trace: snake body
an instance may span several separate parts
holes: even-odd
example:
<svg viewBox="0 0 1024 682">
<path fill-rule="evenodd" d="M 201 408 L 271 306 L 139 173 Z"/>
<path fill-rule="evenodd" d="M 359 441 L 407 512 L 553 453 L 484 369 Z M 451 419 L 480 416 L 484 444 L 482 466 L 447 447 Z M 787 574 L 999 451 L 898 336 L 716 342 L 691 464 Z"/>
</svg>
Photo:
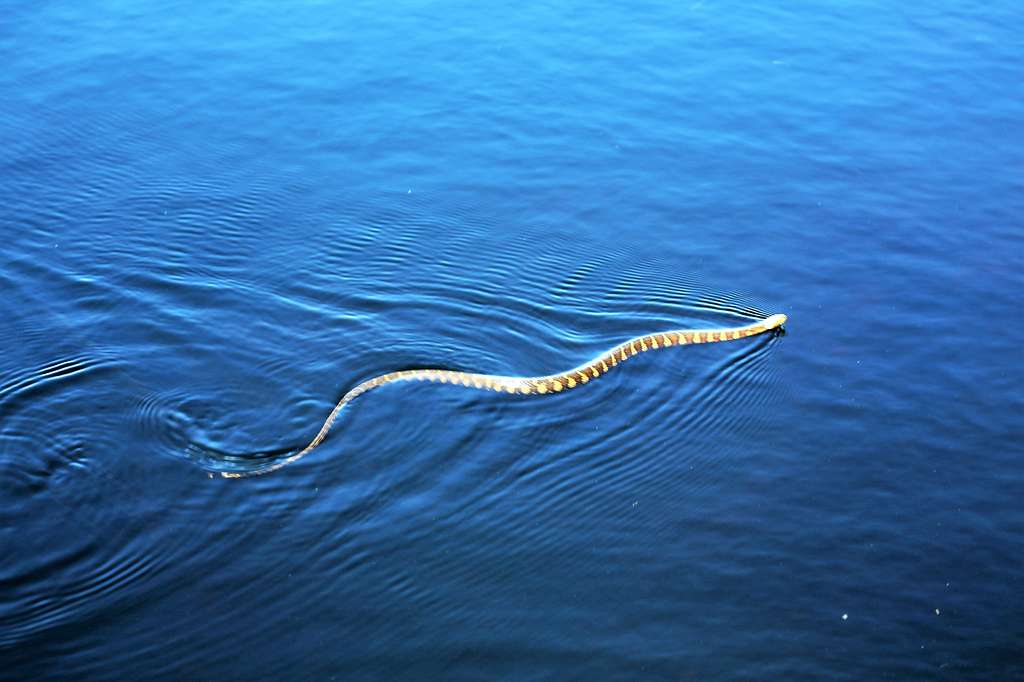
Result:
<svg viewBox="0 0 1024 682">
<path fill-rule="evenodd" d="M 263 468 L 241 472 L 221 472 L 222 476 L 230 478 L 244 477 L 269 473 L 299 459 L 322 443 L 341 410 L 360 395 L 385 384 L 406 381 L 418 381 L 455 384 L 477 389 L 524 395 L 546 395 L 573 389 L 597 379 L 621 363 L 642 352 L 675 346 L 736 340 L 768 332 L 781 327 L 788 320 L 785 314 L 775 314 L 745 326 L 719 329 L 697 330 L 677 330 L 635 337 L 613 348 L 587 363 L 561 373 L 536 377 L 518 377 L 483 374 L 441 369 L 415 369 L 390 372 L 364 381 L 345 393 L 335 406 L 312 441 L 299 451 Z"/>
</svg>

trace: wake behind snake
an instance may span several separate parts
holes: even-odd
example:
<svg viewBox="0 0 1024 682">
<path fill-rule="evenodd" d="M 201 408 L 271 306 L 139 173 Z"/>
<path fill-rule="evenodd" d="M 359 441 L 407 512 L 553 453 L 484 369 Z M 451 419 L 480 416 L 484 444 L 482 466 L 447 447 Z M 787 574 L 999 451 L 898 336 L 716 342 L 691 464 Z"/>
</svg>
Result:
<svg viewBox="0 0 1024 682">
<path fill-rule="evenodd" d="M 617 365 L 642 352 L 681 345 L 730 341 L 769 332 L 781 327 L 787 320 L 786 314 L 775 314 L 751 324 L 739 327 L 703 330 L 676 330 L 632 338 L 588 362 L 573 369 L 561 373 L 537 377 L 517 377 L 482 374 L 440 369 L 419 369 L 390 372 L 364 381 L 345 393 L 335 406 L 312 441 L 302 449 L 278 461 L 258 469 L 243 471 L 220 472 L 223 477 L 238 478 L 265 474 L 279 469 L 301 458 L 322 443 L 341 410 L 354 399 L 370 390 L 385 384 L 403 381 L 420 381 L 456 384 L 477 389 L 524 395 L 546 395 L 576 388 L 599 378 Z"/>
</svg>

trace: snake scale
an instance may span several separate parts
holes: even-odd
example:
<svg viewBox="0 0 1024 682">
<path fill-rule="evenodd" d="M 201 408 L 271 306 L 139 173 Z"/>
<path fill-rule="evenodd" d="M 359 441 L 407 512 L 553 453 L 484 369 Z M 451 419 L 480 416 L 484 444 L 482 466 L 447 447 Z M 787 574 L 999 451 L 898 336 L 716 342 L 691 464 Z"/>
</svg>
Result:
<svg viewBox="0 0 1024 682">
<path fill-rule="evenodd" d="M 370 390 L 386 384 L 404 381 L 420 381 L 455 384 L 478 389 L 524 395 L 539 395 L 552 394 L 576 388 L 597 379 L 617 365 L 642 352 L 682 345 L 728 341 L 757 335 L 780 328 L 788 318 L 785 314 L 775 314 L 745 326 L 731 328 L 700 330 L 677 330 L 635 337 L 615 347 L 587 363 L 565 372 L 539 377 L 517 377 L 483 374 L 441 369 L 416 369 L 390 372 L 364 381 L 345 393 L 335 406 L 312 441 L 302 449 L 272 464 L 250 471 L 220 472 L 223 477 L 236 478 L 264 474 L 279 469 L 300 458 L 318 446 L 325 438 L 341 410 L 354 399 Z"/>
</svg>

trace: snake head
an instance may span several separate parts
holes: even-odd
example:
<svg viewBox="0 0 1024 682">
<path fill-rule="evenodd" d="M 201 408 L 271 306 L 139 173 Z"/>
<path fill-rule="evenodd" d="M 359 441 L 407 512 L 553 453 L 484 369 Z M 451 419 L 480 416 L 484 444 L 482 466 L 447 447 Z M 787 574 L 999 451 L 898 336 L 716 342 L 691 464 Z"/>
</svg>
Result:
<svg viewBox="0 0 1024 682">
<path fill-rule="evenodd" d="M 773 330 L 782 327 L 788 319 L 787 315 L 783 314 L 773 314 L 764 320 L 763 324 L 766 330 Z"/>
</svg>

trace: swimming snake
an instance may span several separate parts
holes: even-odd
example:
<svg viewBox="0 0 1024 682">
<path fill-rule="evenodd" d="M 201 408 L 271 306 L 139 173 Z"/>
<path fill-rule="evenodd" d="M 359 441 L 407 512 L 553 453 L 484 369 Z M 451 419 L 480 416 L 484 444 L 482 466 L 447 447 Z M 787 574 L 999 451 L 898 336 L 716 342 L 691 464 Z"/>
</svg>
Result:
<svg viewBox="0 0 1024 682">
<path fill-rule="evenodd" d="M 775 314 L 745 326 L 731 328 L 700 330 L 677 330 L 635 337 L 615 347 L 587 363 L 565 372 L 539 377 L 512 377 L 439 369 L 415 369 L 390 372 L 364 381 L 345 393 L 335 406 L 312 441 L 299 451 L 267 466 L 249 471 L 220 472 L 223 477 L 236 478 L 264 474 L 281 468 L 299 459 L 322 443 L 341 410 L 354 399 L 370 390 L 386 384 L 403 381 L 420 381 L 456 384 L 478 389 L 525 395 L 540 395 L 557 393 L 579 387 L 597 379 L 617 365 L 642 352 L 681 345 L 727 341 L 757 335 L 780 328 L 787 320 L 786 314 Z"/>
</svg>

